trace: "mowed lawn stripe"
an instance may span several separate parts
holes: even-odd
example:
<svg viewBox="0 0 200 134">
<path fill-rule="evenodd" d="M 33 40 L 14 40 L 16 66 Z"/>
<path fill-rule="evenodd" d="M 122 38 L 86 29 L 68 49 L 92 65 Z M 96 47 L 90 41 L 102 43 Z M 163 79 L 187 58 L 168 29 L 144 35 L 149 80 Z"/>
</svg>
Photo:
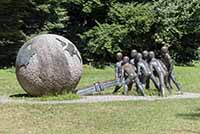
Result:
<svg viewBox="0 0 200 134">
<path fill-rule="evenodd" d="M 187 134 L 200 132 L 200 127 L 199 129 L 200 121 L 200 99 L 188 99 L 184 100 L 166 100 L 149 102 L 147 101 L 130 101 L 122 102 L 100 103 L 85 104 L 51 105 L 12 105 L 0 105 L 0 120 L 1 118 L 0 127 L 0 133 L 29 133 L 33 134 L 42 133 L 55 133 L 64 134 L 68 133 L 87 134 L 93 133 L 98 134 L 102 134 L 104 133 L 109 134 L 113 133 L 120 134 L 124 133 L 131 134 L 135 133 L 138 134 L 157 134 L 155 133 L 164 134 L 174 134 L 187 133 Z"/>
</svg>

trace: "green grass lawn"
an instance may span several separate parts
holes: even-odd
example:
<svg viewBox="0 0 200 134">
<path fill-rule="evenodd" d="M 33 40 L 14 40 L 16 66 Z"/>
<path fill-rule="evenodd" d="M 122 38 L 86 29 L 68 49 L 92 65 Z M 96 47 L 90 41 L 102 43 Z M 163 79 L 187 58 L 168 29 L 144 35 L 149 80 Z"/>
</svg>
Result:
<svg viewBox="0 0 200 134">
<path fill-rule="evenodd" d="M 178 80 L 181 84 L 185 92 L 200 92 L 200 66 L 198 63 L 196 66 L 190 67 L 176 67 L 175 70 L 176 75 Z M 101 81 L 109 80 L 114 79 L 114 68 L 110 67 L 106 67 L 105 69 L 96 69 L 90 66 L 84 66 L 84 69 L 82 77 L 80 82 L 77 88 L 83 87 L 86 86 L 91 85 L 96 82 Z M 0 95 L 4 95 L 8 96 L 18 94 L 23 94 L 25 93 L 21 87 L 19 85 L 16 79 L 15 73 L 14 69 L 7 69 L 5 70 L 0 70 Z M 111 89 L 107 91 L 106 90 L 105 94 L 109 94 L 111 93 L 113 89 Z M 154 88 L 153 86 L 150 87 Z"/>
<path fill-rule="evenodd" d="M 0 133 L 6 134 L 10 134 L 14 133 L 18 134 L 36 134 L 40 133 L 51 134 L 59 133 L 57 134 L 120 134 L 124 133 L 129 134 L 196 134 L 200 133 L 200 99 L 186 99 L 182 100 L 173 100 L 151 101 L 135 101 L 113 102 L 102 103 L 84 104 L 71 104 L 49 105 L 12 104 L 0 104 Z M 196 92 L 200 93 L 200 66 L 198 65 L 194 67 L 175 67 L 177 78 L 181 83 L 185 92 Z M 0 70 L 0 95 L 10 96 L 16 94 L 23 94 L 24 92 L 17 83 L 13 69 L 8 69 L 6 70 Z M 97 81 L 102 81 L 112 79 L 114 79 L 113 68 L 108 67 L 103 70 L 99 69 L 95 69 L 89 66 L 84 66 L 84 71 L 83 76 L 78 87 L 81 87 L 89 85 Z"/>
<path fill-rule="evenodd" d="M 40 134 L 38 133 L 47 134 L 195 134 L 200 133 L 200 99 L 192 99 L 188 100 L 174 100 L 152 101 L 136 101 L 116 102 L 104 103 L 82 104 L 49 105 L 16 105 L 12 104 L 0 105 L 0 133 L 5 134 L 28 134 L 26 133 L 35 134 Z"/>
</svg>

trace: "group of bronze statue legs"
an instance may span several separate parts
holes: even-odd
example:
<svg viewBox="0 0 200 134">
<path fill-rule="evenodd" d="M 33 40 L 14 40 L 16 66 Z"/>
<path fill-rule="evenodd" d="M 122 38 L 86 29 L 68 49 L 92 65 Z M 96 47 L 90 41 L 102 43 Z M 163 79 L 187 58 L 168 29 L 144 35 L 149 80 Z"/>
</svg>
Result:
<svg viewBox="0 0 200 134">
<path fill-rule="evenodd" d="M 150 88 L 150 81 L 152 81 L 154 85 L 158 90 L 159 94 L 162 96 L 166 96 L 165 91 L 165 87 L 167 88 L 170 94 L 172 94 L 172 82 L 174 83 L 179 93 L 182 93 L 180 85 L 176 79 L 173 69 L 173 63 L 168 51 L 168 47 L 162 47 L 161 51 L 162 55 L 161 54 L 161 59 L 156 59 L 153 51 L 147 52 L 149 51 L 143 51 L 143 54 L 137 52 L 137 50 L 132 50 L 131 53 L 131 58 L 129 61 L 129 57 L 125 56 L 123 57 L 122 53 L 117 53 L 117 58 L 118 62 L 116 63 L 115 74 L 116 79 L 118 83 L 113 92 L 114 93 L 116 93 L 124 84 L 124 94 L 128 96 L 128 90 L 129 92 L 132 88 L 133 83 L 135 83 L 137 91 L 139 88 L 139 90 L 145 97 L 145 91 L 144 93 L 145 88 L 148 89 Z"/>
</svg>

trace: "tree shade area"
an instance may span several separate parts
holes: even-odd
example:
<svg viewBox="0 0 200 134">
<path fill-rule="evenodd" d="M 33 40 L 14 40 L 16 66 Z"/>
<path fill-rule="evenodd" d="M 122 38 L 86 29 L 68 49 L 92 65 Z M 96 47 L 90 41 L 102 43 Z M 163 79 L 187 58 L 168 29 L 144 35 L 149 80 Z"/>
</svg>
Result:
<svg viewBox="0 0 200 134">
<path fill-rule="evenodd" d="M 189 0 L 191 1 L 181 0 L 131 0 L 0 0 L 0 66 L 2 67 L 14 65 L 17 52 L 24 42 L 38 34 L 47 33 L 52 33 L 61 35 L 72 41 L 78 48 L 82 54 L 83 59 L 85 64 L 89 62 L 106 64 L 115 61 L 115 53 L 121 51 L 128 55 L 132 49 L 136 49 L 140 51 L 145 50 L 154 50 L 158 56 L 161 46 L 169 46 L 170 52 L 177 64 L 191 64 L 193 60 L 197 60 L 199 58 L 200 36 L 200 0 Z"/>
</svg>

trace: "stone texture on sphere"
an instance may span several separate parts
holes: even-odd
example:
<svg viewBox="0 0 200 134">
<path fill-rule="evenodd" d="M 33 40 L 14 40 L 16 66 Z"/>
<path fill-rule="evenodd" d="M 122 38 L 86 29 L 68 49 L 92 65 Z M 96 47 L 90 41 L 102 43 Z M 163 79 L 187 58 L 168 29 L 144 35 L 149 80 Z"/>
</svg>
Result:
<svg viewBox="0 0 200 134">
<path fill-rule="evenodd" d="M 25 43 L 21 48 L 18 53 L 16 63 L 16 75 L 19 82 L 23 89 L 29 94 L 33 96 L 52 95 L 59 94 L 71 91 L 75 89 L 81 77 L 82 71 L 82 60 L 79 52 L 73 43 L 64 37 L 52 34 L 46 34 L 42 35 L 39 35 Z"/>
</svg>

